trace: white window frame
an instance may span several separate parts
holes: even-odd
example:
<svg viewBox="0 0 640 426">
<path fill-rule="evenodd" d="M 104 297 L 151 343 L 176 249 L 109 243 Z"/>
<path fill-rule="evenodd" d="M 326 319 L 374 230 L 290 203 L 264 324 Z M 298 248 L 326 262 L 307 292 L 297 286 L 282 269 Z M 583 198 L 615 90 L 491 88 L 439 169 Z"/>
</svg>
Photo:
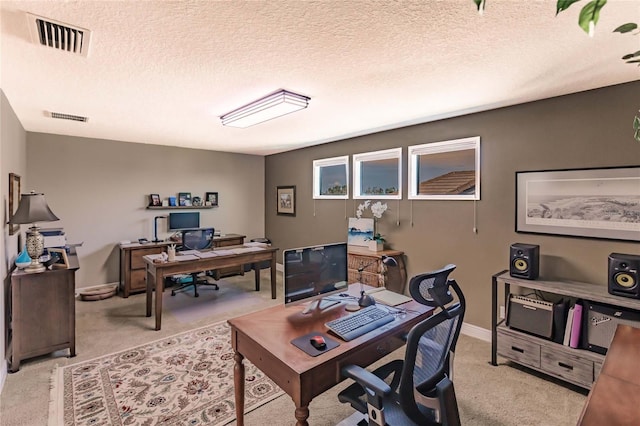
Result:
<svg viewBox="0 0 640 426">
<path fill-rule="evenodd" d="M 349 188 L 350 184 L 349 179 L 349 156 L 341 156 L 339 157 L 335 157 L 316 160 L 313 161 L 313 199 L 349 199 Z M 320 195 L 320 181 L 321 171 L 322 167 L 335 166 L 339 165 L 344 165 L 346 174 L 346 194 L 342 195 Z"/>
<path fill-rule="evenodd" d="M 402 199 L 402 148 L 394 148 L 385 150 L 357 154 L 353 155 L 353 160 L 354 180 L 353 189 L 354 199 Z M 362 178 L 361 174 L 362 168 L 362 163 L 369 161 L 384 160 L 388 159 L 396 159 L 398 167 L 398 194 L 393 195 L 375 194 L 361 194 L 361 188 Z"/>
<path fill-rule="evenodd" d="M 480 136 L 452 140 L 411 146 L 408 147 L 408 167 L 409 171 L 408 182 L 408 199 L 413 200 L 480 200 Z M 447 152 L 467 150 L 475 149 L 475 193 L 467 195 L 430 195 L 418 194 L 419 187 L 418 176 L 418 162 L 419 156 Z"/>
</svg>

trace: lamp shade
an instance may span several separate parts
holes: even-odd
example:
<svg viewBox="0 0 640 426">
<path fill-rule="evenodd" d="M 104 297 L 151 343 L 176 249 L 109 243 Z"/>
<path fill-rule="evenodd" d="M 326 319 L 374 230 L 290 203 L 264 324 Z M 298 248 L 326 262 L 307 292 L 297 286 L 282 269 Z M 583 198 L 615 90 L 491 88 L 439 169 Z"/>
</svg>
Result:
<svg viewBox="0 0 640 426">
<path fill-rule="evenodd" d="M 59 219 L 51 210 L 47 204 L 43 193 L 32 193 L 26 194 L 22 194 L 18 209 L 9 222 L 11 224 L 27 224 L 31 223 L 57 221 Z"/>
</svg>

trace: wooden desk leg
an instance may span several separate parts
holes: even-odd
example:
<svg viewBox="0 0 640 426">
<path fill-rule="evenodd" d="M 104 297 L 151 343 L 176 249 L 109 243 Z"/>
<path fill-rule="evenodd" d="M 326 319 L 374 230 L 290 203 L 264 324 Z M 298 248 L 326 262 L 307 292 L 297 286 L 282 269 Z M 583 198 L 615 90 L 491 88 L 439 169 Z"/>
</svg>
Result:
<svg viewBox="0 0 640 426">
<path fill-rule="evenodd" d="M 254 264 L 253 268 L 255 276 L 255 289 L 256 291 L 260 291 L 260 282 L 261 278 L 260 275 L 260 271 L 261 271 L 259 267 L 257 267 L 257 264 Z"/>
<path fill-rule="evenodd" d="M 155 287 L 155 329 L 160 331 L 161 327 L 162 308 L 163 292 L 163 280 L 164 282 L 163 274 L 156 272 Z"/>
<path fill-rule="evenodd" d="M 296 407 L 295 413 L 296 421 L 297 419 L 296 426 L 307 426 L 309 425 L 307 421 L 307 420 L 309 416 L 309 409 L 307 404 L 306 406 L 302 407 Z"/>
<path fill-rule="evenodd" d="M 148 266 L 145 279 L 146 283 L 146 317 L 150 317 L 152 310 L 152 297 L 154 280 L 152 275 L 149 271 Z"/>
<path fill-rule="evenodd" d="M 272 299 L 276 299 L 276 254 L 277 253 L 273 252 L 271 262 L 270 268 L 271 276 L 271 285 Z"/>
<path fill-rule="evenodd" d="M 234 388 L 235 394 L 236 416 L 236 422 L 237 426 L 244 426 L 244 410 L 245 388 L 245 367 L 243 363 L 244 356 L 236 351 L 234 355 L 235 364 L 234 365 Z"/>
</svg>

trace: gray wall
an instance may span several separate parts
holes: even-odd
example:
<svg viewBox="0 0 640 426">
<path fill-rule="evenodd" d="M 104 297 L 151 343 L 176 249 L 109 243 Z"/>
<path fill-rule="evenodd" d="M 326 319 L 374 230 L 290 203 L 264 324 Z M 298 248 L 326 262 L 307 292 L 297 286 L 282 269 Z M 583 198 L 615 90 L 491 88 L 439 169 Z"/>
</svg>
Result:
<svg viewBox="0 0 640 426">
<path fill-rule="evenodd" d="M 64 227 L 69 243 L 85 242 L 79 250 L 80 269 L 76 277 L 78 288 L 114 282 L 119 280 L 119 259 L 118 242 L 124 240 L 136 240 L 141 237 L 153 240 L 153 218 L 158 215 L 168 215 L 169 210 L 146 210 L 149 193 L 158 193 L 163 198 L 185 191 L 203 197 L 206 191 L 219 192 L 219 208 L 200 210 L 202 226 L 211 226 L 225 233 L 239 233 L 251 238 L 264 236 L 264 157 L 256 156 L 65 136 L 27 132 L 27 169 L 30 185 L 25 190 L 34 189 L 45 194 L 49 206 L 61 221 L 41 224 L 42 227 Z M 160 239 L 168 236 L 166 220 L 160 219 L 158 223 Z"/>
<path fill-rule="evenodd" d="M 348 217 L 353 216 L 359 200 L 312 200 L 312 161 L 318 159 L 398 147 L 403 147 L 404 200 L 388 202 L 391 212 L 386 212 L 378 228 L 391 247 L 406 252 L 408 277 L 452 263 L 458 265 L 452 276 L 461 284 L 469 303 L 466 322 L 485 328 L 490 328 L 491 275 L 508 268 L 509 244 L 516 242 L 539 244 L 541 248 L 541 276 L 546 279 L 569 279 L 606 285 L 607 255 L 612 252 L 640 254 L 638 243 L 516 233 L 514 229 L 515 171 L 635 165 L 640 164 L 640 144 L 633 139 L 632 120 L 638 109 L 640 81 L 616 86 L 393 130 L 266 157 L 265 193 L 266 197 L 266 234 L 280 249 L 345 240 Z M 407 146 L 467 137 L 481 136 L 481 200 L 475 203 L 478 233 L 474 234 L 474 201 L 407 201 L 406 196 Z M 276 189 L 277 185 L 297 185 L 297 216 L 276 216 Z"/>
<path fill-rule="evenodd" d="M 5 340 L 7 331 L 5 327 L 5 310 L 10 282 L 9 272 L 11 271 L 21 243 L 20 233 L 10 236 L 7 223 L 8 219 L 8 180 L 9 173 L 15 173 L 21 176 L 21 181 L 23 188 L 27 181 L 26 176 L 26 133 L 16 116 L 3 91 L 0 90 L 0 192 L 3 206 L 2 215 L 2 244 L 0 244 L 0 274 L 3 284 L 0 294 L 0 329 L 3 335 L 0 345 L 0 390 L 2 389 L 7 373 Z"/>
</svg>

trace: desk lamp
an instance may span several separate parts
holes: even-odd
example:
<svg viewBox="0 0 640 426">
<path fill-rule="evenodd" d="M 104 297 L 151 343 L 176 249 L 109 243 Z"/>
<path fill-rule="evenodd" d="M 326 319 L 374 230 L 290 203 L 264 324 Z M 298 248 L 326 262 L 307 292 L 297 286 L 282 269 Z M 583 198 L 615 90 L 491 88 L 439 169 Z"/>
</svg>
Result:
<svg viewBox="0 0 640 426">
<path fill-rule="evenodd" d="M 362 281 L 362 272 L 369 266 L 379 261 L 377 259 L 365 265 L 362 262 L 358 269 L 359 277 L 359 281 L 361 285 L 361 295 L 358 304 L 361 307 L 366 307 L 375 304 L 375 299 L 370 295 L 365 294 L 364 285 Z M 383 264 L 388 266 L 397 267 L 398 265 L 397 261 L 392 257 L 386 255 L 382 255 L 381 258 Z"/>
<path fill-rule="evenodd" d="M 153 242 L 156 243 L 160 242 L 162 241 L 158 239 L 157 228 L 157 220 L 161 218 L 167 218 L 167 216 L 156 216 L 154 219 L 154 238 Z"/>
<path fill-rule="evenodd" d="M 23 270 L 28 273 L 42 272 L 46 270 L 45 266 L 41 264 L 39 259 L 42 255 L 44 251 L 44 237 L 40 232 L 36 222 L 46 222 L 60 220 L 50 209 L 45 200 L 44 194 L 32 191 L 28 194 L 22 194 L 18 209 L 9 222 L 11 224 L 27 224 L 31 223 L 32 225 L 26 233 L 26 249 L 31 259 L 31 264 Z"/>
</svg>

